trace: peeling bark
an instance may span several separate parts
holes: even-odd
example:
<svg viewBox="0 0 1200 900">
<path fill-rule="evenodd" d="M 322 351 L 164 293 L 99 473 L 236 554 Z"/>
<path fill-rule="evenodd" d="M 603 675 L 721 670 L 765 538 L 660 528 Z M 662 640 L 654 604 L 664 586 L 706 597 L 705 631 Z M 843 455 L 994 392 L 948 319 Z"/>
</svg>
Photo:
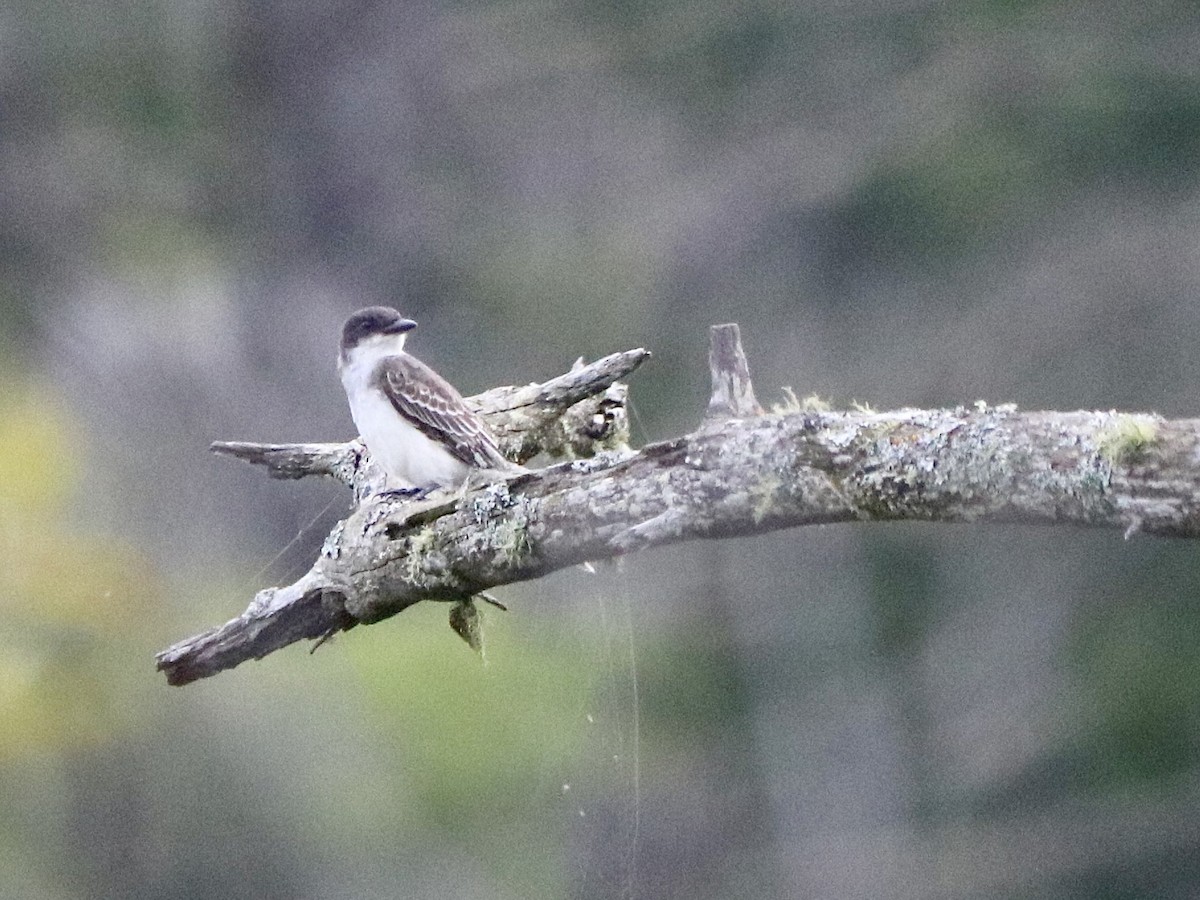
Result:
<svg viewBox="0 0 1200 900">
<path fill-rule="evenodd" d="M 494 586 L 535 578 L 567 566 L 682 540 L 745 535 L 804 525 L 859 521 L 1009 522 L 1098 526 L 1163 536 L 1200 537 L 1200 420 L 1167 421 L 1155 416 L 1097 412 L 1020 412 L 1010 406 L 880 412 L 797 408 L 761 414 L 734 325 L 713 330 L 713 397 L 706 420 L 696 432 L 634 451 L 620 447 L 621 428 L 604 436 L 596 453 L 477 487 L 466 494 L 411 502 L 372 492 L 364 450 L 352 444 L 331 452 L 328 445 L 292 445 L 291 451 L 222 443 L 219 449 L 265 465 L 280 477 L 330 473 L 353 486 L 363 502 L 331 532 L 313 569 L 292 586 L 262 590 L 243 616 L 159 653 L 158 665 L 172 684 L 185 684 L 292 643 L 386 618 L 425 598 L 469 604 L 470 598 Z M 624 389 L 610 380 L 558 411 L 557 427 L 538 415 L 508 428 L 505 445 L 514 456 L 546 446 L 529 433 L 557 428 L 575 436 L 560 445 L 571 447 L 597 414 L 624 424 Z M 545 385 L 500 391 L 525 391 L 524 397 L 545 398 Z M 599 404 L 575 413 L 580 402 Z M 506 415 L 498 406 L 485 415 Z"/>
</svg>

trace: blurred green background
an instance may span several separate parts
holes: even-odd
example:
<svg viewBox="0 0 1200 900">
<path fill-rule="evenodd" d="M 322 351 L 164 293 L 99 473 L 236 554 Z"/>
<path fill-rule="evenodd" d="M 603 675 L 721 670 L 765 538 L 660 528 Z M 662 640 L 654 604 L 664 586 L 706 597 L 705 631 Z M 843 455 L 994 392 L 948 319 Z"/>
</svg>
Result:
<svg viewBox="0 0 1200 900">
<path fill-rule="evenodd" d="M 339 323 L 357 307 L 388 302 L 422 322 L 413 348 L 468 393 L 561 373 L 576 358 L 647 345 L 656 356 L 633 380 L 638 442 L 690 430 L 707 400 L 707 326 L 738 320 L 764 402 L 795 392 L 883 407 L 1014 401 L 1027 408 L 1121 408 L 1195 416 L 1200 373 L 1200 11 L 1194 3 L 934 2 L 358 2 L 156 0 L 75 4 L 14 1 L 0 10 L 0 646 L 0 898 L 1123 898 L 1200 896 L 1200 566 L 1194 545 L 1056 529 L 890 526 L 811 529 L 648 552 L 591 576 L 575 570 L 503 591 L 511 613 L 487 612 L 486 663 L 450 633 L 445 607 L 426 604 L 308 654 L 301 646 L 180 690 L 152 670 L 156 649 L 240 613 L 256 589 L 298 577 L 349 500 L 335 484 L 281 483 L 206 452 L 211 439 L 334 440 L 354 434 L 333 364 Z"/>
</svg>

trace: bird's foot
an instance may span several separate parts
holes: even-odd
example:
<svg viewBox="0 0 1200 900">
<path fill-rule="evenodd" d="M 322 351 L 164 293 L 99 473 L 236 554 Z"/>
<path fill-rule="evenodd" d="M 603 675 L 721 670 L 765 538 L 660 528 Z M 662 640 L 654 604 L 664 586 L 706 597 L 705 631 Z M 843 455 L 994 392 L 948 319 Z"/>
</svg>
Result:
<svg viewBox="0 0 1200 900">
<path fill-rule="evenodd" d="M 422 499 L 430 494 L 433 489 L 426 487 L 397 487 L 395 488 L 387 488 L 379 491 L 377 495 L 381 498 L 403 500 L 415 500 Z"/>
</svg>

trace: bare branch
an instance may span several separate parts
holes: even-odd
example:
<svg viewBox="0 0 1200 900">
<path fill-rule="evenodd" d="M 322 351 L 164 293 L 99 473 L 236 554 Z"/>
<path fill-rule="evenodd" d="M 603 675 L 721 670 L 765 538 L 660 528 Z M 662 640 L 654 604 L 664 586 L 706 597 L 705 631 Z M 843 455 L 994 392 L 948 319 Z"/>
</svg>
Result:
<svg viewBox="0 0 1200 900">
<path fill-rule="evenodd" d="M 361 442 L 332 443 L 270 444 L 240 441 L 217 441 L 209 447 L 215 453 L 241 459 L 250 463 L 265 466 L 270 477 L 280 479 L 297 479 L 312 475 L 325 475 L 349 483 L 358 464 L 358 456 L 362 449 Z"/>
<path fill-rule="evenodd" d="M 566 373 L 541 384 L 494 388 L 466 400 L 483 416 L 507 456 L 521 463 L 540 453 L 584 456 L 627 444 L 628 428 L 624 413 L 626 388 L 615 382 L 636 370 L 651 355 L 647 350 L 637 349 L 609 355 L 586 366 L 580 365 Z M 331 443 L 269 444 L 239 441 L 218 441 L 211 444 L 211 451 L 265 466 L 273 478 L 292 479 L 313 475 L 326 475 L 352 485 L 356 477 L 363 446 L 359 442 Z"/>
<path fill-rule="evenodd" d="M 371 496 L 330 535 L 313 570 L 294 586 L 261 592 L 244 616 L 160 653 L 158 665 L 178 685 L 263 655 L 289 642 L 384 619 L 423 599 L 461 601 L 494 586 L 534 578 L 573 564 L 682 540 L 752 534 L 802 525 L 857 521 L 1010 522 L 1096 526 L 1167 536 L 1200 538 L 1200 420 L 1167 421 L 1155 416 L 1096 412 L 1024 412 L 981 404 L 952 410 L 806 411 L 711 421 L 695 433 L 633 451 L 611 450 L 490 484 L 465 495 L 408 503 L 386 496 Z M 729 394 L 740 410 L 754 400 L 747 369 L 744 386 Z"/>
<path fill-rule="evenodd" d="M 315 566 L 311 571 L 293 585 L 262 590 L 243 614 L 221 626 L 176 644 L 158 655 L 158 668 L 166 672 L 169 684 L 184 684 L 213 674 L 249 659 L 260 659 L 273 651 L 303 639 L 322 639 L 340 630 L 347 630 L 356 624 L 347 614 L 335 593 L 328 592 Z"/>
</svg>

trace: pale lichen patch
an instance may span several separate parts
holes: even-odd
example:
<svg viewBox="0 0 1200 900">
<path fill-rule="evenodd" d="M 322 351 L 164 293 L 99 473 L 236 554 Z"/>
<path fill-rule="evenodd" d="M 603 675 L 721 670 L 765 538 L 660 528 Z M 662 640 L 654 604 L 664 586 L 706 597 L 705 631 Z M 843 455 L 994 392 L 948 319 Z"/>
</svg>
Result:
<svg viewBox="0 0 1200 900">
<path fill-rule="evenodd" d="M 342 536 L 346 524 L 346 520 L 339 520 L 335 525 L 323 542 L 319 556 L 324 559 L 336 559 L 341 555 L 342 545 Z"/>
<path fill-rule="evenodd" d="M 766 475 L 761 479 L 751 484 L 748 489 L 748 493 L 751 504 L 751 515 L 755 524 L 761 524 L 772 511 L 775 505 L 777 493 L 783 485 L 783 481 L 780 477 L 773 475 Z"/>
<path fill-rule="evenodd" d="M 787 415 L 797 413 L 803 411 L 803 407 L 801 402 L 793 390 L 790 386 L 783 386 L 781 389 L 784 399 L 771 405 L 771 413 L 778 415 Z"/>
<path fill-rule="evenodd" d="M 409 583 L 420 586 L 424 579 L 426 556 L 435 543 L 436 533 L 432 527 L 427 526 L 412 534 L 408 539 L 404 566 L 405 578 Z"/>
<path fill-rule="evenodd" d="M 491 530 L 491 543 L 502 556 L 506 565 L 512 566 L 517 564 L 530 554 L 532 547 L 528 530 L 528 521 L 526 517 L 509 515 Z"/>
<path fill-rule="evenodd" d="M 1159 424 L 1156 418 L 1146 415 L 1114 414 L 1112 421 L 1097 435 L 1097 452 L 1112 465 L 1126 465 L 1140 461 L 1146 453 L 1159 439 Z"/>
</svg>

